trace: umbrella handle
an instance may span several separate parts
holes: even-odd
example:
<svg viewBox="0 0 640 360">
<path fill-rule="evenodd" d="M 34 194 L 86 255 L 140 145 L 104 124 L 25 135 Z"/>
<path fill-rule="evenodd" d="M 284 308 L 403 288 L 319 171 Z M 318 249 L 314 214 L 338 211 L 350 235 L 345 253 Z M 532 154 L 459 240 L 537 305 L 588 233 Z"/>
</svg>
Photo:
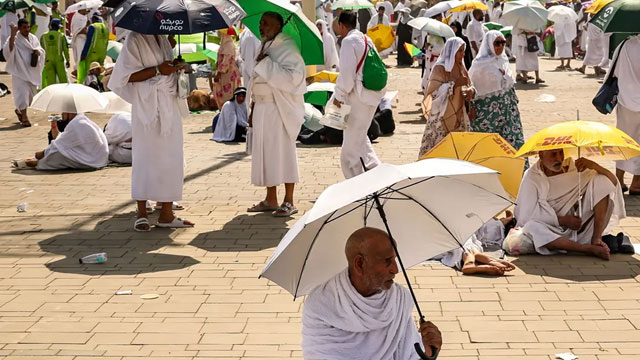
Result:
<svg viewBox="0 0 640 360">
<path fill-rule="evenodd" d="M 415 350 L 421 359 L 428 360 L 436 360 L 439 353 L 439 349 L 433 346 L 430 346 L 433 355 L 431 356 L 426 355 L 417 341 L 414 345 Z"/>
</svg>

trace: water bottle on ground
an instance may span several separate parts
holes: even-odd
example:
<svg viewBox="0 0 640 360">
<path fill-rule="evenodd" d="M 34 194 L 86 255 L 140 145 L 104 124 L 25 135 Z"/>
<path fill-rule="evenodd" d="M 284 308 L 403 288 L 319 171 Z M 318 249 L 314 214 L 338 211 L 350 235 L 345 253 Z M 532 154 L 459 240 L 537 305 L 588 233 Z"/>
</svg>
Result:
<svg viewBox="0 0 640 360">
<path fill-rule="evenodd" d="M 79 259 L 79 263 L 82 264 L 98 264 L 103 263 L 107 261 L 107 253 L 98 253 L 94 254 L 88 255 Z"/>
</svg>

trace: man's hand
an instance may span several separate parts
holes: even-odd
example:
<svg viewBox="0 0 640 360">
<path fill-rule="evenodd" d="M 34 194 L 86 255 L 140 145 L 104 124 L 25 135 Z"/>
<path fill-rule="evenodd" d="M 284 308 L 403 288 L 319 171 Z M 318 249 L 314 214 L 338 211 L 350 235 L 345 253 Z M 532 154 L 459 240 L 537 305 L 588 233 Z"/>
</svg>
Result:
<svg viewBox="0 0 640 360">
<path fill-rule="evenodd" d="M 586 169 L 592 169 L 599 172 L 600 165 L 592 161 L 585 158 L 580 158 L 575 161 L 575 165 L 578 172 L 582 172 Z"/>
<path fill-rule="evenodd" d="M 15 36 L 18 32 L 19 28 L 16 26 L 12 24 L 10 24 L 11 34 L 11 36 Z"/>
<path fill-rule="evenodd" d="M 172 65 L 172 61 L 166 61 L 158 65 L 159 70 L 162 75 L 170 75 L 175 72 L 176 72 L 185 68 L 185 66 L 184 65 L 180 66 L 176 66 Z"/>
<path fill-rule="evenodd" d="M 440 350 L 442 343 L 442 338 L 441 333 L 437 327 L 431 322 L 427 321 L 428 322 L 421 322 L 420 326 L 419 331 L 421 335 L 423 344 L 425 348 L 425 354 L 428 356 L 434 356 L 431 347 L 434 347 L 438 350 Z"/>
<path fill-rule="evenodd" d="M 580 217 L 569 215 L 565 216 L 559 217 L 559 224 L 568 228 L 572 230 L 579 230 L 582 224 L 582 221 Z"/>
<path fill-rule="evenodd" d="M 43 158 L 44 158 L 44 151 L 40 151 L 35 153 L 35 158 L 39 160 Z"/>
<path fill-rule="evenodd" d="M 340 100 L 334 99 L 333 104 L 339 108 L 341 108 L 342 102 L 338 101 Z"/>
</svg>

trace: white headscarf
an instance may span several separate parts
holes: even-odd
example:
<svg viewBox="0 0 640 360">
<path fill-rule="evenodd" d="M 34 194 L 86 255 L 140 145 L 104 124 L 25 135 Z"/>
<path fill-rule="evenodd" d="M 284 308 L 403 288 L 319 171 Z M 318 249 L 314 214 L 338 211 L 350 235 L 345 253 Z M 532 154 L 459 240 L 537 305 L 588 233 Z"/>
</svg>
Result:
<svg viewBox="0 0 640 360">
<path fill-rule="evenodd" d="M 477 57 L 475 58 L 469 71 L 470 78 L 476 90 L 476 96 L 481 96 L 496 93 L 500 93 L 510 89 L 514 84 L 513 74 L 509 65 L 509 61 L 504 50 L 500 56 L 495 54 L 494 43 L 498 38 L 506 41 L 504 35 L 500 32 L 496 30 L 491 30 L 485 34 Z"/>
<path fill-rule="evenodd" d="M 465 45 L 464 41 L 460 38 L 456 37 L 448 38 L 443 49 L 434 66 L 440 65 L 444 66 L 446 72 L 450 72 L 455 64 L 455 54 L 459 51 L 460 47 Z"/>
</svg>

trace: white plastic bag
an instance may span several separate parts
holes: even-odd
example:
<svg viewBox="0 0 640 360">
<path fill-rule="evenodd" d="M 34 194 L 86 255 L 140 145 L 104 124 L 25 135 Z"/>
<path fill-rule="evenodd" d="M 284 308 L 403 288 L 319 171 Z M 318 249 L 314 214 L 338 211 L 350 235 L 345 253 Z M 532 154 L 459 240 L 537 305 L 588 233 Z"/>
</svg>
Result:
<svg viewBox="0 0 640 360">
<path fill-rule="evenodd" d="M 526 254 L 536 254 L 535 247 L 533 240 L 530 235 L 523 232 L 521 228 L 512 228 L 509 232 L 504 240 L 502 247 L 508 254 L 516 256 Z"/>
<path fill-rule="evenodd" d="M 186 99 L 188 98 L 190 86 L 189 85 L 189 74 L 188 74 L 183 70 L 176 72 L 177 76 L 177 83 L 178 97 L 182 99 Z"/>
<path fill-rule="evenodd" d="M 334 96 L 332 95 L 325 107 L 325 113 L 321 120 L 320 119 L 320 124 L 329 127 L 340 130 L 346 129 L 348 120 L 348 116 L 350 112 L 350 105 L 342 104 L 341 107 L 338 107 L 333 104 Z"/>
</svg>

